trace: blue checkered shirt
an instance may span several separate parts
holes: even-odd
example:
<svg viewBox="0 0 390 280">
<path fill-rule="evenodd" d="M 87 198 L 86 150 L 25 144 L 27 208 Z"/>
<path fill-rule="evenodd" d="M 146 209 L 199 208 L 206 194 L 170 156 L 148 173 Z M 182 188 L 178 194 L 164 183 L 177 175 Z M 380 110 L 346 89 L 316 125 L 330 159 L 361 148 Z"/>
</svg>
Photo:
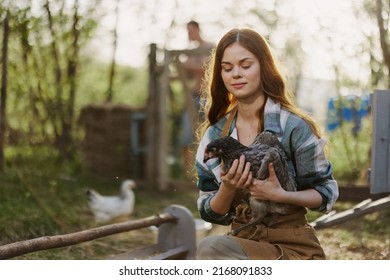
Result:
<svg viewBox="0 0 390 280">
<path fill-rule="evenodd" d="M 279 103 L 273 102 L 271 98 L 268 98 L 265 108 L 264 115 L 264 130 L 273 132 L 278 138 L 282 144 L 288 158 L 289 173 L 294 176 L 298 186 L 298 190 L 303 190 L 308 188 L 312 188 L 318 191 L 322 197 L 322 203 L 320 207 L 311 210 L 327 213 L 331 210 L 338 197 L 338 186 L 332 175 L 332 166 L 325 156 L 324 149 L 326 140 L 313 134 L 307 122 L 298 116 L 282 108 Z M 225 225 L 230 224 L 233 218 L 234 213 L 230 212 L 225 215 L 221 215 L 214 212 L 210 206 L 210 201 L 219 189 L 221 172 L 221 163 L 219 159 L 212 159 L 203 164 L 204 151 L 208 143 L 215 139 L 220 137 L 228 116 L 228 114 L 213 125 L 207 129 L 198 147 L 196 158 L 196 167 L 198 175 L 198 180 L 197 184 L 199 191 L 199 196 L 197 204 L 201 217 L 205 220 L 214 223 Z M 228 134 L 237 140 L 237 131 L 235 127 L 235 120 L 233 120 Z"/>
</svg>

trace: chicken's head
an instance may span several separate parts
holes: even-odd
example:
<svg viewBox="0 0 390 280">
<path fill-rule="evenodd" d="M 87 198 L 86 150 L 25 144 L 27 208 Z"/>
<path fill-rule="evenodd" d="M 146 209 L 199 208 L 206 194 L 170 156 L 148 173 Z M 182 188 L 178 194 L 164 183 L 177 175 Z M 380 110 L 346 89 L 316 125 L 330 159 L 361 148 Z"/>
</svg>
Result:
<svg viewBox="0 0 390 280">
<path fill-rule="evenodd" d="M 235 139 L 229 136 L 225 137 L 224 137 L 216 139 L 210 142 L 205 149 L 203 161 L 205 164 L 209 159 L 216 158 L 221 158 L 223 159 L 236 149 L 238 145 L 240 145 L 238 141 Z"/>
</svg>

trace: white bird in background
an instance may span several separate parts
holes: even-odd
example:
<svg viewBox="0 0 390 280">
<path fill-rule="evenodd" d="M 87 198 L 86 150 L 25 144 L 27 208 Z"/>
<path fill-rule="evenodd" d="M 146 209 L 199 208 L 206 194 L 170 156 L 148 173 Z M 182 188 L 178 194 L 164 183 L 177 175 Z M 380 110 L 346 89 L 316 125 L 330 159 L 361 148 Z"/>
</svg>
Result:
<svg viewBox="0 0 390 280">
<path fill-rule="evenodd" d="M 124 216 L 128 216 L 133 213 L 134 206 L 135 202 L 135 196 L 133 190 L 136 186 L 135 182 L 129 179 L 122 182 L 119 196 L 104 196 L 94 190 L 90 189 L 86 190 L 86 195 L 89 201 L 88 204 L 95 217 L 95 222 L 106 222 L 118 217 Z"/>
</svg>

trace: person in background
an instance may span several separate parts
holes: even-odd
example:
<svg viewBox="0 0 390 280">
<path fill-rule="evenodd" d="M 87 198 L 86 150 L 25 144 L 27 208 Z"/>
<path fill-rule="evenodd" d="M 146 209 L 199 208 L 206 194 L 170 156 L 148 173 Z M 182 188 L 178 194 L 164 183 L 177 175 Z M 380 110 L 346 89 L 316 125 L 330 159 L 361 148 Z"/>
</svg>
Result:
<svg viewBox="0 0 390 280">
<path fill-rule="evenodd" d="M 184 167 L 188 178 L 193 177 L 189 174 L 192 174 L 191 169 L 194 160 L 193 151 L 193 145 L 195 141 L 194 132 L 196 129 L 195 125 L 202 121 L 203 117 L 200 111 L 200 90 L 204 74 L 204 65 L 214 46 L 212 43 L 208 42 L 202 38 L 199 23 L 192 20 L 187 23 L 187 29 L 189 42 L 196 45 L 192 50 L 194 54 L 188 56 L 188 59 L 182 64 L 185 70 L 189 79 L 191 79 L 191 90 L 189 98 L 191 98 L 191 106 L 193 106 L 192 111 L 194 115 L 193 117 L 187 105 L 185 107 L 182 114 L 181 126 L 182 128 L 182 140 L 181 142 L 183 150 L 183 157 Z"/>
<path fill-rule="evenodd" d="M 307 209 L 326 213 L 330 211 L 338 197 L 338 186 L 332 175 L 332 166 L 325 156 L 324 149 L 326 143 L 315 120 L 298 108 L 292 101 L 269 45 L 262 35 L 251 29 L 233 29 L 224 35 L 218 44 L 209 66 L 209 77 L 204 88 L 206 120 L 199 128 L 199 143 L 196 156 L 197 184 L 199 190 L 198 207 L 202 219 L 215 224 L 228 225 L 235 229 L 251 220 L 251 212 L 246 193 L 257 199 L 292 204 L 292 211 L 285 215 L 279 215 L 277 221 L 270 226 L 263 223 L 241 231 L 237 236 L 228 235 L 208 236 L 201 241 L 197 249 L 196 259 L 326 259 L 325 254 L 313 228 L 308 223 L 306 217 Z M 203 163 L 205 148 L 212 140 L 229 135 L 245 145 L 250 145 L 258 133 L 269 130 L 278 137 L 287 155 L 289 173 L 294 176 L 298 187 L 296 192 L 285 191 L 276 177 L 273 165 L 268 165 L 269 177 L 264 180 L 255 179 L 250 170 L 250 163 L 246 163 L 244 157 L 235 160 L 228 172 L 221 172 L 221 162 L 216 158 Z"/>
</svg>

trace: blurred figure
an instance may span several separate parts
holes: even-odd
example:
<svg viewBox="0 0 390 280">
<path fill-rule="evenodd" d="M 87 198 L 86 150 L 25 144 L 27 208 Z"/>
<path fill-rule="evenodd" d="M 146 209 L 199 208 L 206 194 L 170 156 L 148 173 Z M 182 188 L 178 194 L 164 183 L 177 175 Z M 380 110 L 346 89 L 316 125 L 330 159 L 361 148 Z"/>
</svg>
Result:
<svg viewBox="0 0 390 280">
<path fill-rule="evenodd" d="M 202 38 L 199 23 L 192 20 L 187 23 L 188 39 L 190 43 L 197 45 L 191 49 L 195 52 L 187 57 L 188 58 L 183 64 L 185 70 L 186 70 L 188 78 L 192 80 L 191 85 L 191 89 L 189 98 L 191 98 L 193 108 L 188 108 L 187 102 L 182 115 L 181 123 L 182 131 L 182 136 L 181 143 L 183 151 L 183 156 L 184 166 L 187 178 L 191 178 L 191 169 L 194 161 L 194 157 L 192 154 L 192 146 L 195 140 L 194 133 L 196 130 L 196 124 L 203 120 L 203 116 L 200 112 L 200 90 L 204 74 L 204 65 L 214 46 L 212 43 L 206 41 Z"/>
</svg>

